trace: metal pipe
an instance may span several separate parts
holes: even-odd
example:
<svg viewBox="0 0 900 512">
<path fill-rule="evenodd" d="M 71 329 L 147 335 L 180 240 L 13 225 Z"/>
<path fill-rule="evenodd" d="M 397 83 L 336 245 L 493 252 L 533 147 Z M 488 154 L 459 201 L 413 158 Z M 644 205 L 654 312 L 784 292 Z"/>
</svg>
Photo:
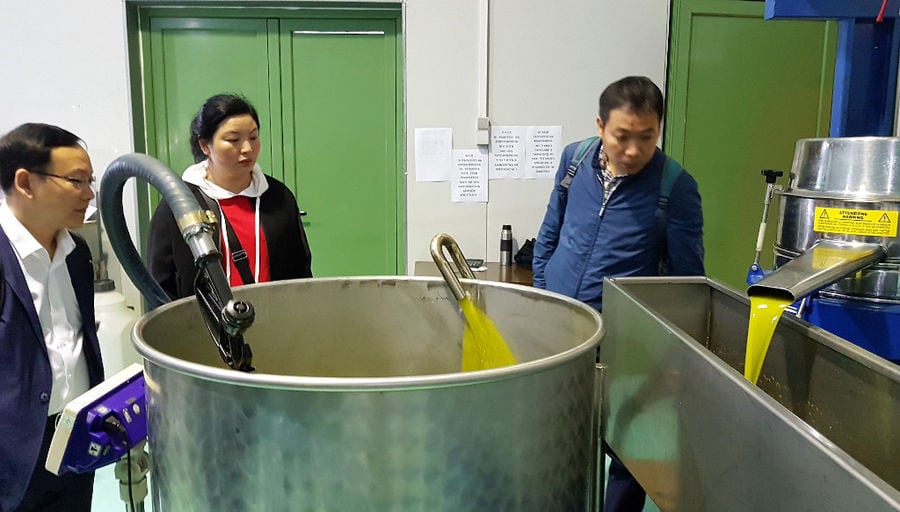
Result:
<svg viewBox="0 0 900 512">
<path fill-rule="evenodd" d="M 433 237 L 430 246 L 430 251 L 433 259 L 438 268 L 451 290 L 455 298 L 459 301 L 463 300 L 467 295 L 463 289 L 459 279 L 451 267 L 445 255 L 444 251 L 445 247 L 449 252 L 460 274 L 467 279 L 475 279 L 475 275 L 469 267 L 464 256 L 455 240 L 449 235 L 444 232 Z"/>
<path fill-rule="evenodd" d="M 767 219 L 770 206 L 771 200 L 776 190 L 780 191 L 781 187 L 775 183 L 777 178 L 783 176 L 783 171 L 764 169 L 760 172 L 766 179 L 767 186 L 764 201 L 764 205 L 761 223 L 759 227 L 754 260 L 753 264 L 759 266 L 759 259 L 763 249 L 764 241 L 767 225 Z"/>
<path fill-rule="evenodd" d="M 774 271 L 758 282 L 749 287 L 747 292 L 749 296 L 765 295 L 788 299 L 792 302 L 806 296 L 882 259 L 887 252 L 881 244 L 820 240 L 800 255 Z"/>
<path fill-rule="evenodd" d="M 607 368 L 598 361 L 595 365 L 594 396 L 592 403 L 595 408 L 595 413 L 592 417 L 593 425 L 593 434 L 591 438 L 592 445 L 591 452 L 593 456 L 591 474 L 596 475 L 594 484 L 591 488 L 588 503 L 594 512 L 603 512 L 606 486 L 606 452 L 603 440 L 603 405 L 602 398 L 604 391 L 604 380 Z"/>
</svg>

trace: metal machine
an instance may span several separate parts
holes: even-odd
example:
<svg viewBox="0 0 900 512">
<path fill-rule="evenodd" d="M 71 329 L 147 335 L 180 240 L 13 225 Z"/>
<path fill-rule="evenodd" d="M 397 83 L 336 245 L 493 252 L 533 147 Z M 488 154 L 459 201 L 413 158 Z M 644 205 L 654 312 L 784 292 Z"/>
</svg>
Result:
<svg viewBox="0 0 900 512">
<path fill-rule="evenodd" d="M 889 360 L 900 362 L 900 240 L 898 236 L 898 213 L 900 209 L 900 137 L 854 137 L 804 139 L 797 141 L 788 188 L 784 190 L 773 184 L 777 175 L 765 171 L 767 182 L 765 214 L 772 194 L 780 196 L 780 213 L 775 248 L 775 271 L 767 273 L 761 270 L 758 260 L 765 223 L 761 226 L 756 259 L 748 274 L 749 294 L 776 296 L 795 301 L 792 311 L 800 317 Z"/>
<path fill-rule="evenodd" d="M 146 421 L 142 419 L 146 413 L 144 394 L 144 382 L 140 365 L 133 364 L 67 404 L 61 415 L 50 447 L 46 466 L 49 472 L 60 475 L 69 472 L 80 473 L 93 470 L 116 461 L 124 455 L 126 451 L 138 444 L 146 438 Z"/>
<path fill-rule="evenodd" d="M 120 492 L 128 510 L 133 512 L 143 510 L 143 500 L 147 494 L 146 476 L 149 469 L 149 459 L 144 449 L 147 432 L 147 410 L 145 396 L 145 383 L 140 365 L 132 364 L 68 403 L 60 415 L 45 464 L 46 470 L 58 476 L 68 472 L 81 473 L 90 472 L 116 462 L 116 475 L 120 482 Z"/>
</svg>

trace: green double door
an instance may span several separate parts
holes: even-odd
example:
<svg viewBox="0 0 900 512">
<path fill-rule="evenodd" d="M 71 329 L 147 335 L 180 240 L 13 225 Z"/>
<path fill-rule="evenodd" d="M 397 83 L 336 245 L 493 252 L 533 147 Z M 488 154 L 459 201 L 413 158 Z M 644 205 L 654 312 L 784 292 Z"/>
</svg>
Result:
<svg viewBox="0 0 900 512">
<path fill-rule="evenodd" d="M 297 198 L 313 254 L 314 276 L 371 275 L 393 275 L 403 268 L 403 196 L 401 98 L 402 91 L 398 13 L 390 12 L 339 14 L 241 10 L 211 17 L 209 8 L 202 11 L 203 17 L 192 17 L 187 10 L 146 9 L 140 16 L 147 151 L 180 173 L 192 162 L 189 137 L 189 124 L 204 100 L 215 93 L 240 93 L 255 105 L 260 116 L 262 148 L 259 160 L 264 172 L 286 183 Z"/>
</svg>

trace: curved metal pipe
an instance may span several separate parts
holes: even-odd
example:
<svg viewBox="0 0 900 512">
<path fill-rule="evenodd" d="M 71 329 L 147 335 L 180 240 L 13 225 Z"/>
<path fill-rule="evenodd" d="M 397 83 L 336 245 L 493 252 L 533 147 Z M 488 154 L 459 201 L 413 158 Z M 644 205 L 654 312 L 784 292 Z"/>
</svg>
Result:
<svg viewBox="0 0 900 512">
<path fill-rule="evenodd" d="M 438 268 L 458 302 L 468 296 L 463 289 L 459 279 L 451 267 L 444 253 L 444 247 L 448 250 L 459 272 L 464 278 L 471 279 L 475 279 L 475 275 L 467 264 L 464 256 L 455 240 L 448 234 L 442 233 L 433 237 L 430 246 L 430 251 L 433 259 Z"/>
</svg>

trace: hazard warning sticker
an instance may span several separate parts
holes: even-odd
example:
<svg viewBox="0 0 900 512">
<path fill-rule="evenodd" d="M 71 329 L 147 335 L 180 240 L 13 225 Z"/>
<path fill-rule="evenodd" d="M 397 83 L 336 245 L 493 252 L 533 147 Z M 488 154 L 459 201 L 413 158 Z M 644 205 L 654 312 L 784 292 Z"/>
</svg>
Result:
<svg viewBox="0 0 900 512">
<path fill-rule="evenodd" d="M 849 209 L 839 208 L 816 207 L 813 230 L 817 232 L 880 237 L 896 237 L 898 230 L 898 211 Z"/>
</svg>

